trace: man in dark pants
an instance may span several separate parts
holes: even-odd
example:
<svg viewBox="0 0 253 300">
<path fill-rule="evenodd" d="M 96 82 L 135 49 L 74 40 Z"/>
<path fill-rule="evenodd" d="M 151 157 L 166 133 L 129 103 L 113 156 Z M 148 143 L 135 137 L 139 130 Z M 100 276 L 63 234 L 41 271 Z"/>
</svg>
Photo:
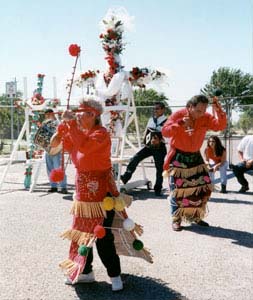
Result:
<svg viewBox="0 0 253 300">
<path fill-rule="evenodd" d="M 244 175 L 247 171 L 252 170 L 253 170 L 253 135 L 246 135 L 240 142 L 237 148 L 239 157 L 240 158 L 240 162 L 236 165 L 231 164 L 230 167 L 233 171 L 235 176 L 240 184 L 241 184 L 241 187 L 239 191 L 240 193 L 244 193 L 248 191 L 249 189 L 249 184 Z"/>
<path fill-rule="evenodd" d="M 145 137 L 144 141 L 145 145 L 142 149 L 133 156 L 130 161 L 125 172 L 121 177 L 122 182 L 125 184 L 129 181 L 137 167 L 140 162 L 144 159 L 148 157 L 153 156 L 155 164 L 156 170 L 156 182 L 154 186 L 155 195 L 159 196 L 161 195 L 163 180 L 163 175 L 162 177 L 164 159 L 166 155 L 166 147 L 163 139 L 161 133 L 161 129 L 167 118 L 164 114 L 165 110 L 165 106 L 163 102 L 155 102 L 153 110 L 153 117 L 150 118 L 147 124 Z"/>
</svg>

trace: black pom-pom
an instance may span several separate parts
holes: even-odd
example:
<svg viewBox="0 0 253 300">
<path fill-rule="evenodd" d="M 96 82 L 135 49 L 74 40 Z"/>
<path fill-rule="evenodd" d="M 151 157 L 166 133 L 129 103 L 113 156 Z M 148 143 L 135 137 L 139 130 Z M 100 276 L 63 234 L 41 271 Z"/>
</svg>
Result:
<svg viewBox="0 0 253 300">
<path fill-rule="evenodd" d="M 222 95 L 222 90 L 217 88 L 214 92 L 214 96 L 218 96 L 217 97 L 221 95 Z"/>
</svg>

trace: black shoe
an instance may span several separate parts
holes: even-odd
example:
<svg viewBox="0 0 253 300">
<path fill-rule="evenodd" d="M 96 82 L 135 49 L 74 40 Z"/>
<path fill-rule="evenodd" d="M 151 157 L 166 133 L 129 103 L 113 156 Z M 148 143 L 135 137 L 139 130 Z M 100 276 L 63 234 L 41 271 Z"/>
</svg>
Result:
<svg viewBox="0 0 253 300">
<path fill-rule="evenodd" d="M 195 223 L 200 226 L 207 227 L 209 227 L 209 224 L 206 222 L 202 220 L 198 220 L 200 221 L 196 221 Z"/>
<path fill-rule="evenodd" d="M 221 185 L 221 189 L 220 193 L 227 193 L 226 187 L 227 186 L 223 184 Z"/>
<path fill-rule="evenodd" d="M 239 189 L 239 193 L 244 193 L 249 190 L 249 187 L 247 186 L 242 186 L 240 190 Z"/>
<path fill-rule="evenodd" d="M 56 187 L 52 187 L 46 192 L 51 193 L 57 192 L 57 188 Z"/>
<path fill-rule="evenodd" d="M 125 175 L 121 175 L 120 178 L 123 183 L 126 184 L 128 180 L 123 176 Z"/>
<path fill-rule="evenodd" d="M 64 194 L 68 194 L 68 192 L 66 188 L 62 188 L 59 192 L 59 193 Z"/>
<path fill-rule="evenodd" d="M 161 196 L 162 192 L 161 194 L 161 190 L 155 190 L 155 195 L 157 196 Z"/>
<path fill-rule="evenodd" d="M 229 169 L 232 170 L 234 169 L 234 164 L 229 164 Z"/>
<path fill-rule="evenodd" d="M 173 231 L 181 231 L 182 229 L 180 222 L 174 222 L 173 221 L 172 226 Z"/>
</svg>

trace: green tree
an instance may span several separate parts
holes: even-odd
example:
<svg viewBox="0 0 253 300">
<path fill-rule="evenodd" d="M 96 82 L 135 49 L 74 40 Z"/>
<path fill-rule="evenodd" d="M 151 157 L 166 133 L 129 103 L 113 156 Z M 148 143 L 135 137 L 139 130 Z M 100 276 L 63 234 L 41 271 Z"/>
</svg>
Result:
<svg viewBox="0 0 253 300">
<path fill-rule="evenodd" d="M 10 139 L 11 137 L 11 100 L 4 95 L 3 95 L 1 96 L 0 97 L 0 105 L 4 106 L 0 108 L 0 139 Z M 24 115 L 24 111 L 15 107 L 13 109 L 13 134 L 15 139 L 18 137 L 19 133 L 24 122 L 25 117 Z M 14 101 L 12 102 L 15 102 L 15 98 Z"/>
<path fill-rule="evenodd" d="M 139 125 L 140 133 L 143 135 L 144 132 L 149 118 L 152 116 L 152 110 L 154 103 L 159 101 L 164 103 L 166 107 L 166 114 L 171 114 L 171 110 L 169 106 L 168 105 L 168 100 L 169 100 L 163 93 L 159 93 L 157 92 L 153 89 L 147 89 L 139 88 L 134 90 L 134 94 L 135 104 L 137 108 L 138 123 Z M 133 125 L 132 124 L 129 129 L 130 133 L 133 129 Z"/>
<path fill-rule="evenodd" d="M 244 105 L 253 104 L 253 76 L 248 73 L 244 73 L 238 69 L 233 69 L 226 67 L 220 67 L 217 71 L 213 71 L 209 84 L 208 82 L 201 91 L 204 95 L 210 96 L 214 95 L 215 90 L 220 89 L 222 92 L 221 103 L 226 104 L 226 101 L 232 102 L 233 106 L 236 104 L 239 105 Z M 242 110 L 246 110 L 243 107 Z"/>
<path fill-rule="evenodd" d="M 210 82 L 205 85 L 201 92 L 207 96 L 213 96 L 218 88 L 222 92 L 222 96 L 220 98 L 220 102 L 225 109 L 229 121 L 227 129 L 225 132 L 226 135 L 230 135 L 230 130 L 232 126 L 230 119 L 231 119 L 231 115 L 232 109 L 236 108 L 238 110 L 247 113 L 243 118 L 245 119 L 245 116 L 253 115 L 253 76 L 248 73 L 244 73 L 238 69 L 232 69 L 228 67 L 220 67 L 217 71 L 213 71 Z"/>
<path fill-rule="evenodd" d="M 238 123 L 238 127 L 243 130 L 244 134 L 247 134 L 250 129 L 253 128 L 252 124 L 253 116 L 252 112 L 253 110 L 249 111 L 250 110 L 243 112 L 239 119 Z"/>
</svg>

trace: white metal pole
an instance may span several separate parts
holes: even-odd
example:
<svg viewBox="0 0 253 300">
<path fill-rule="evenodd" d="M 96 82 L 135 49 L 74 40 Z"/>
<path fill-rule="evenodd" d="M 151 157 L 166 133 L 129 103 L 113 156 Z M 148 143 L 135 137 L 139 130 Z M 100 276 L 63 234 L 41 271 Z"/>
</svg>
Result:
<svg viewBox="0 0 253 300">
<path fill-rule="evenodd" d="M 53 80 L 53 96 L 55 100 L 57 97 L 57 87 L 56 78 L 54 75 Z"/>
<path fill-rule="evenodd" d="M 30 133 L 29 124 L 29 109 L 27 106 L 25 109 L 25 115 L 26 131 L 26 138 L 27 150 L 29 146 L 29 131 Z M 23 96 L 25 103 L 26 103 L 28 99 L 27 84 L 27 77 L 24 77 L 23 80 Z"/>
</svg>

